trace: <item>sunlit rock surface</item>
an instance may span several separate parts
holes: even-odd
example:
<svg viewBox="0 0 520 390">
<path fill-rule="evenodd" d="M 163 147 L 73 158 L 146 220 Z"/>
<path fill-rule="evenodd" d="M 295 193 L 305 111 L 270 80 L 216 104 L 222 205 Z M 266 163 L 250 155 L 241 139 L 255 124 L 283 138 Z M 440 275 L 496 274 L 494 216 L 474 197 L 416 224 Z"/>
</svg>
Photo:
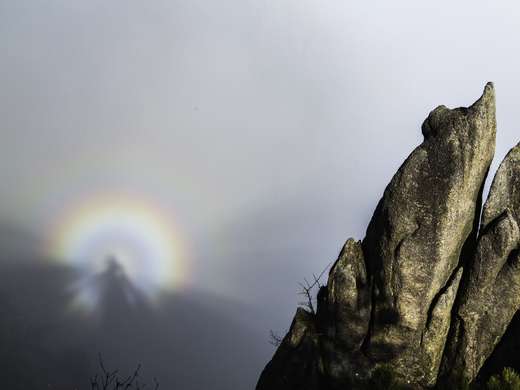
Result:
<svg viewBox="0 0 520 390">
<path fill-rule="evenodd" d="M 257 390 L 296 389 L 341 389 L 361 387 L 375 370 L 388 369 L 399 382 L 412 388 L 431 388 L 439 383 L 462 378 L 471 382 L 500 339 L 520 304 L 520 270 L 518 253 L 520 204 L 520 149 L 513 149 L 499 168 L 484 208 L 479 232 L 482 190 L 494 154 L 496 130 L 494 87 L 488 82 L 481 97 L 468 108 L 449 109 L 442 105 L 432 111 L 422 125 L 424 140 L 408 157 L 389 183 L 374 213 L 363 241 L 348 240 L 330 271 L 328 282 L 318 293 L 318 310 L 312 313 L 299 309 L 290 329 L 273 358 L 263 371 L 257 386 Z"/>
<path fill-rule="evenodd" d="M 483 209 L 481 232 L 475 252 L 467 268 L 467 282 L 459 292 L 460 300 L 453 317 L 453 330 L 447 342 L 443 371 L 449 376 L 457 375 L 468 381 L 472 381 L 501 338 L 520 305 L 520 256 L 518 249 L 520 238 L 519 221 L 520 213 L 520 147 L 516 146 L 507 155 L 497 171 L 486 202 Z"/>
</svg>

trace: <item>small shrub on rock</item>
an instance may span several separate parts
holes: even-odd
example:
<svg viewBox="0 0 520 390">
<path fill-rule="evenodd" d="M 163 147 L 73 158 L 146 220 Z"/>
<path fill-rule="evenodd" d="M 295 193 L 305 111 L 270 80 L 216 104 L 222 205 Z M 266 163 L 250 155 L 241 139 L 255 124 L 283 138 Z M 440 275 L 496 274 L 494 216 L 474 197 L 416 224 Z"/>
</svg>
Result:
<svg viewBox="0 0 520 390">
<path fill-rule="evenodd" d="M 487 385 L 487 390 L 520 390 L 520 375 L 512 368 L 507 367 L 503 369 L 501 374 L 494 375 L 488 380 Z"/>
</svg>

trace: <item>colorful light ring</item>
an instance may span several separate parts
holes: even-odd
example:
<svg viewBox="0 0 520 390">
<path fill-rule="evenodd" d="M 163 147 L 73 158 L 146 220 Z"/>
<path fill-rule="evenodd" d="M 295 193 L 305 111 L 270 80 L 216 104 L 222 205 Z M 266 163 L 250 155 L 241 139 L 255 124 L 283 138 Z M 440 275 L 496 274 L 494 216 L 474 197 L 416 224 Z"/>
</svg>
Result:
<svg viewBox="0 0 520 390">
<path fill-rule="evenodd" d="M 124 269 L 130 281 L 149 294 L 153 295 L 164 289 L 178 288 L 183 284 L 187 276 L 179 232 L 173 227 L 167 216 L 168 214 L 149 202 L 124 195 L 112 195 L 110 196 L 99 196 L 68 208 L 51 230 L 49 239 L 46 244 L 45 251 L 50 257 L 77 267 L 91 274 L 102 272 L 109 258 L 115 258 Z"/>
</svg>

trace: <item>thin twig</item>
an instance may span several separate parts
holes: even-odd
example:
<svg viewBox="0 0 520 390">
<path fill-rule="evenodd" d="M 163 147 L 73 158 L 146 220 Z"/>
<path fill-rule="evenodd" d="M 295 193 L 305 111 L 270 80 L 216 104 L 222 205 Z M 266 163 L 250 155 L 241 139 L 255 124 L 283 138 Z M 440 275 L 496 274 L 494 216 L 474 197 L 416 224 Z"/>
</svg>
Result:
<svg viewBox="0 0 520 390">
<path fill-rule="evenodd" d="M 91 377 L 90 381 L 92 390 L 144 390 L 147 384 L 139 383 L 138 378 L 140 374 L 141 364 L 139 364 L 132 374 L 125 378 L 118 375 L 119 371 L 117 370 L 111 371 L 107 369 L 102 358 L 101 354 L 98 354 L 99 365 L 102 373 L 102 375 L 97 374 Z M 159 383 L 155 377 L 154 380 L 155 390 L 159 389 Z"/>
<path fill-rule="evenodd" d="M 316 314 L 316 312 L 313 301 L 314 289 L 316 287 L 320 288 L 323 286 L 320 281 L 322 277 L 329 268 L 333 262 L 329 262 L 325 268 L 321 272 L 317 277 L 313 272 L 313 282 L 311 283 L 304 277 L 304 283 L 298 283 L 301 289 L 297 294 L 302 295 L 306 298 L 303 302 L 299 302 L 299 305 L 308 309 L 312 314 Z"/>
</svg>

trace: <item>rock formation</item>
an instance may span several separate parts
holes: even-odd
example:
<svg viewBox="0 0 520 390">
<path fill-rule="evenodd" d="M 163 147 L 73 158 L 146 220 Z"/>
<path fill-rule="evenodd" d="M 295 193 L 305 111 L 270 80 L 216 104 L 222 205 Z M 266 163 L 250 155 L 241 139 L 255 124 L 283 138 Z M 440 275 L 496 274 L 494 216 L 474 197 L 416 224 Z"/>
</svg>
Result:
<svg viewBox="0 0 520 390">
<path fill-rule="evenodd" d="M 442 105 L 432 111 L 422 125 L 424 140 L 408 157 L 387 186 L 370 222 L 363 242 L 348 239 L 330 272 L 327 284 L 319 290 L 316 314 L 299 308 L 290 329 L 260 377 L 256 390 L 316 390 L 357 388 L 379 369 L 389 370 L 401 384 L 418 389 L 434 387 L 438 384 L 474 380 L 484 362 L 493 351 L 520 305 L 520 145 L 513 149 L 504 160 L 496 174 L 480 220 L 482 193 L 488 170 L 494 155 L 496 128 L 494 87 L 488 82 L 481 98 L 468 108 L 449 109 Z"/>
<path fill-rule="evenodd" d="M 467 268 L 467 281 L 459 293 L 459 303 L 454 313 L 452 331 L 447 341 L 443 369 L 447 375 L 458 375 L 464 380 L 469 381 L 475 378 L 483 364 L 493 351 L 520 305 L 520 255 L 518 251 L 520 240 L 520 146 L 516 145 L 507 155 L 497 171 L 482 213 L 480 233 L 477 245 L 470 263 Z"/>
</svg>

